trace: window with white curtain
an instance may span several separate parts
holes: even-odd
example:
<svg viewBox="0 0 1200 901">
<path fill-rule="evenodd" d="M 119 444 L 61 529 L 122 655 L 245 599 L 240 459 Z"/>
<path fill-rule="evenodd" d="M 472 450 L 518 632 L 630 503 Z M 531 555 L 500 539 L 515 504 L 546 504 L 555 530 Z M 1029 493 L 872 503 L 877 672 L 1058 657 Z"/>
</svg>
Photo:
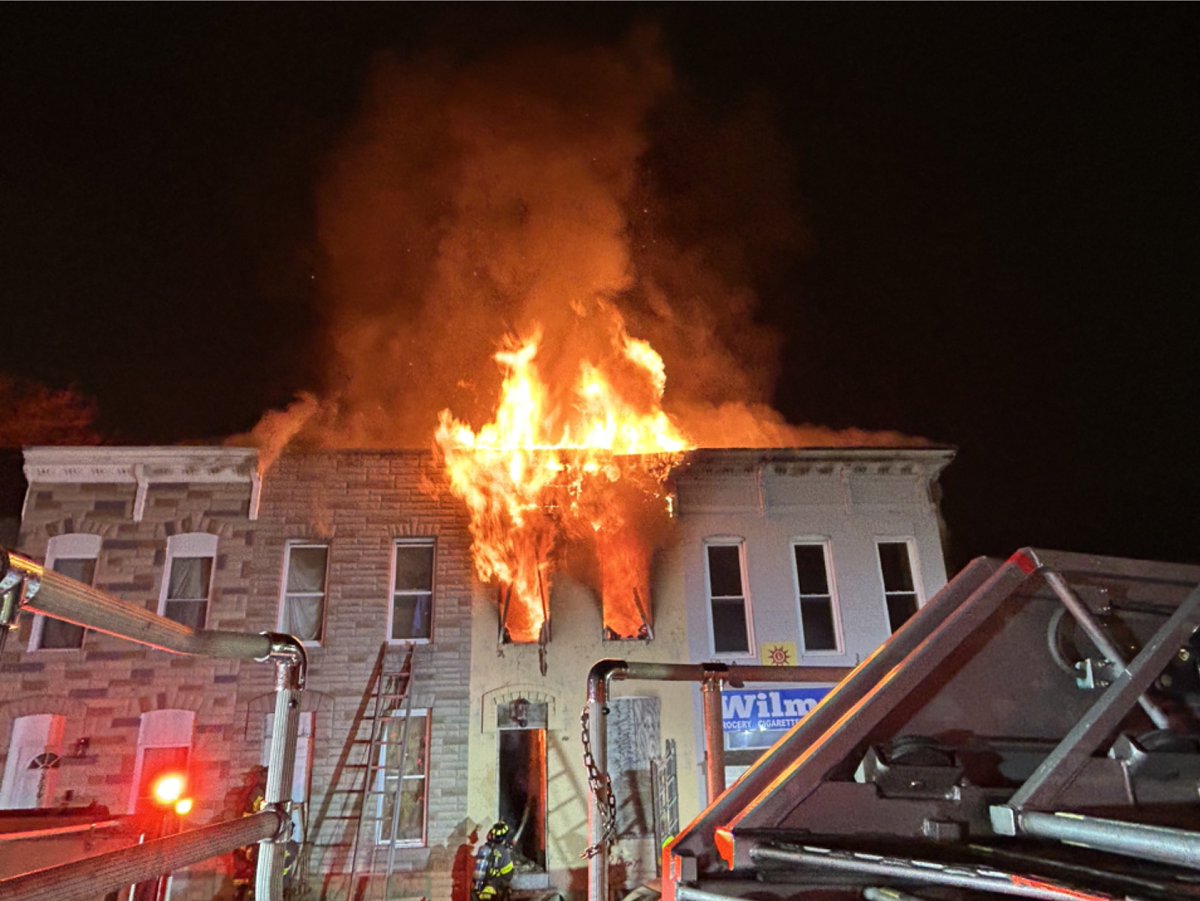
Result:
<svg viewBox="0 0 1200 901">
<path fill-rule="evenodd" d="M 89 586 L 94 584 L 96 565 L 101 545 L 100 535 L 77 533 L 69 533 L 52 537 L 48 542 L 45 561 L 46 568 Z M 39 650 L 78 649 L 82 647 L 86 630 L 80 626 L 39 615 L 35 617 L 32 628 L 29 650 Z"/>
<path fill-rule="evenodd" d="M 322 641 L 326 595 L 328 559 L 328 544 L 302 543 L 297 542 L 286 547 L 285 568 L 278 626 L 281 632 L 292 635 L 303 641 L 315 643 Z"/>
<path fill-rule="evenodd" d="M 389 610 L 389 638 L 396 641 L 428 640 L 431 636 L 434 575 L 435 544 L 433 539 L 407 539 L 396 542 L 394 548 L 391 604 Z"/>
<path fill-rule="evenodd" d="M 217 536 L 206 533 L 184 533 L 168 538 L 166 565 L 160 598 L 159 615 L 195 629 L 203 629 L 206 623 L 217 545 Z"/>
</svg>

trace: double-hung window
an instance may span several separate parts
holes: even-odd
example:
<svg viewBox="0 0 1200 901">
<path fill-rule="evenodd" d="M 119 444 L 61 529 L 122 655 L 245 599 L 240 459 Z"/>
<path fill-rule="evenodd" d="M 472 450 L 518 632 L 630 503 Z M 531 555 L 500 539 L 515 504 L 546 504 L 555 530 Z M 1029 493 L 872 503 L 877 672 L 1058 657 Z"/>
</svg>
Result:
<svg viewBox="0 0 1200 901">
<path fill-rule="evenodd" d="M 793 542 L 793 557 L 799 605 L 803 647 L 806 652 L 821 651 L 835 651 L 839 650 L 838 621 L 835 596 L 831 586 L 828 543 L 818 542 Z"/>
<path fill-rule="evenodd" d="M 392 840 L 394 823 L 396 844 L 421 847 L 426 842 L 427 778 L 429 759 L 429 709 L 393 712 L 385 725 L 384 740 L 380 743 L 376 787 L 379 792 L 377 842 L 384 843 Z"/>
<path fill-rule="evenodd" d="M 130 800 L 129 813 L 154 809 L 152 797 L 154 783 L 161 776 L 171 773 L 187 777 L 191 753 L 195 712 L 183 709 L 163 709 L 143 713 L 141 717 L 135 762 L 134 789 Z"/>
<path fill-rule="evenodd" d="M 882 540 L 877 542 L 878 555 L 890 628 L 893 633 L 917 612 L 920 601 L 914 573 L 916 569 L 914 558 L 915 550 L 910 539 Z"/>
<path fill-rule="evenodd" d="M 705 545 L 707 592 L 709 601 L 714 653 L 721 655 L 747 655 L 752 653 L 752 634 L 749 599 L 746 588 L 744 543 L 737 539 L 724 540 L 709 540 Z"/>
<path fill-rule="evenodd" d="M 327 583 L 328 544 L 298 543 L 288 545 L 285 555 L 285 569 L 279 619 L 279 630 L 307 642 L 318 642 L 322 641 Z"/>
<path fill-rule="evenodd" d="M 185 533 L 172 536 L 168 539 L 166 565 L 161 592 L 159 614 L 167 618 L 195 629 L 203 629 L 206 624 L 218 536 L 207 533 Z"/>
<path fill-rule="evenodd" d="M 394 546 L 392 587 L 389 611 L 389 639 L 397 641 L 429 640 L 432 632 L 435 546 L 434 539 L 407 539 L 397 541 Z"/>
<path fill-rule="evenodd" d="M 54 571 L 89 586 L 94 584 L 96 564 L 102 540 L 99 535 L 76 533 L 53 536 L 48 543 L 46 555 L 46 567 Z M 30 650 L 53 649 L 77 649 L 82 647 L 86 629 L 81 626 L 38 615 L 34 620 L 30 643 Z"/>
</svg>

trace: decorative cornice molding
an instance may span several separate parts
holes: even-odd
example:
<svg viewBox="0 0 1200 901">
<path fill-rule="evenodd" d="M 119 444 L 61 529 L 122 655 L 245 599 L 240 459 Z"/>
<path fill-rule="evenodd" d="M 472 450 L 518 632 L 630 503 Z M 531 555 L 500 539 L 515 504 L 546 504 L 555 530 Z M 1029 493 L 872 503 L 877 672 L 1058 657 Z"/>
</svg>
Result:
<svg viewBox="0 0 1200 901">
<path fill-rule="evenodd" d="M 253 483 L 257 470 L 258 450 L 247 448 L 153 447 L 31 447 L 24 450 L 24 473 L 29 483 L 109 483 L 130 484 L 163 482 L 222 483 Z"/>
<path fill-rule="evenodd" d="M 747 449 L 701 449 L 691 452 L 673 474 L 678 481 L 693 478 L 726 478 L 739 475 L 757 475 L 765 471 L 780 475 L 822 477 L 843 479 L 853 475 L 890 476 L 920 476 L 933 481 L 953 459 L 956 453 L 952 447 L 893 449 L 889 448 Z"/>
</svg>

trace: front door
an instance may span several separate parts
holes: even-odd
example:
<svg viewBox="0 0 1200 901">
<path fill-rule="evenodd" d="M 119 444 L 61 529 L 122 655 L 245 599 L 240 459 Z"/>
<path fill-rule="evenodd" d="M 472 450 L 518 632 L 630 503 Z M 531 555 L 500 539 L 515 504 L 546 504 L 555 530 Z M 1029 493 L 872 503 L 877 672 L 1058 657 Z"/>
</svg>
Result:
<svg viewBox="0 0 1200 901">
<path fill-rule="evenodd" d="M 513 832 L 515 857 L 519 863 L 522 858 L 539 871 L 546 871 L 546 727 L 547 705 L 518 699 L 509 705 L 501 708 L 499 721 L 498 810 L 500 818 L 507 822 Z"/>
</svg>

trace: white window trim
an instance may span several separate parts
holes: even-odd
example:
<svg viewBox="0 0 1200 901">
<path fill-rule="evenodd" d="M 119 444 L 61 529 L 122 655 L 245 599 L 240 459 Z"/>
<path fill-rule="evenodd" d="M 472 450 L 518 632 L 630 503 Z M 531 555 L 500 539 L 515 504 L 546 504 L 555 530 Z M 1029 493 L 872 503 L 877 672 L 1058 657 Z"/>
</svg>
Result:
<svg viewBox="0 0 1200 901">
<path fill-rule="evenodd" d="M 55 562 L 59 560 L 90 559 L 95 560 L 97 569 L 102 540 L 99 535 L 87 533 L 69 533 L 49 538 L 44 563 L 44 569 L 53 570 Z M 35 615 L 32 624 L 28 650 L 42 652 L 79 652 L 87 640 L 86 628 L 80 648 L 40 648 L 43 633 L 45 616 Z"/>
<path fill-rule="evenodd" d="M 758 653 L 755 633 L 751 594 L 749 582 L 746 541 L 741 536 L 711 536 L 704 539 L 702 543 L 704 582 L 704 600 L 710 651 L 716 659 L 755 659 Z M 732 546 L 738 548 L 743 595 L 747 642 L 749 646 L 746 651 L 718 652 L 716 648 L 713 611 L 713 600 L 709 559 L 709 548 L 716 546 Z"/>
<path fill-rule="evenodd" d="M 324 580 L 322 591 L 321 622 L 319 633 L 322 637 L 317 640 L 301 640 L 303 645 L 309 647 L 320 647 L 324 641 L 327 622 L 330 557 L 330 542 L 296 540 L 287 542 L 284 550 L 276 627 L 279 632 L 285 632 L 285 607 L 288 594 L 287 586 L 292 550 L 296 548 L 317 547 L 324 548 L 326 552 L 326 562 Z"/>
<path fill-rule="evenodd" d="M 194 739 L 195 711 L 176 708 L 168 708 L 143 712 L 140 720 L 133 782 L 130 791 L 128 813 L 135 813 L 138 799 L 137 795 L 141 780 L 145 750 L 153 748 L 188 747 L 188 763 L 190 767 Z M 166 736 L 154 736 L 154 732 L 165 732 Z M 180 740 L 184 733 L 186 727 L 186 741 Z"/>
<path fill-rule="evenodd" d="M 205 616 L 200 628 L 206 628 L 211 612 L 213 589 L 216 578 L 216 564 L 218 537 L 210 533 L 193 532 L 176 534 L 168 537 L 165 561 L 162 572 L 159 601 L 157 612 L 160 617 L 165 617 L 165 610 L 169 588 L 172 563 L 176 557 L 211 557 L 213 561 L 208 588 L 208 595 L 205 601 Z"/>
<path fill-rule="evenodd" d="M 430 744 L 432 717 L 431 708 L 420 708 L 414 707 L 409 710 L 393 710 L 389 716 L 396 718 L 414 717 L 423 716 L 425 732 L 425 763 L 422 778 L 425 783 L 425 789 L 423 793 L 422 834 L 420 839 L 397 840 L 395 844 L 397 848 L 421 848 L 427 846 L 428 838 L 431 751 Z M 382 820 L 387 786 L 386 770 L 383 765 L 388 747 L 382 745 L 379 750 L 380 756 L 376 770 L 376 790 L 380 792 L 377 798 L 377 813 L 375 835 L 375 844 L 380 845 L 389 843 L 384 838 L 384 825 Z M 413 741 L 414 734 L 410 728 L 405 741 Z"/>
<path fill-rule="evenodd" d="M 392 543 L 389 565 L 387 593 L 386 640 L 389 644 L 428 644 L 432 642 L 435 634 L 434 625 L 436 610 L 437 586 L 436 572 L 438 560 L 437 542 L 435 536 L 395 539 Z M 429 637 L 409 638 L 393 638 L 394 609 L 396 592 L 395 588 L 397 553 L 397 548 L 403 546 L 418 546 L 433 548 L 433 555 L 430 579 Z"/>
<path fill-rule="evenodd" d="M 908 559 L 913 582 L 913 590 L 916 595 L 917 612 L 927 603 L 921 572 L 917 541 L 914 536 L 898 535 L 894 536 L 884 535 L 874 536 L 875 565 L 881 592 L 880 596 L 884 620 L 888 633 L 892 634 L 890 617 L 887 604 L 888 594 L 879 551 L 880 545 L 886 543 L 907 545 Z"/>
<path fill-rule="evenodd" d="M 802 654 L 815 657 L 824 656 L 834 657 L 844 654 L 844 642 L 843 625 L 835 571 L 833 564 L 830 538 L 821 536 L 801 537 L 792 538 L 788 546 L 792 550 L 790 563 L 791 567 L 799 635 Z M 803 622 L 799 575 L 796 563 L 794 550 L 796 546 L 820 546 L 823 550 L 826 578 L 834 630 L 835 648 L 808 650 Z"/>
</svg>

